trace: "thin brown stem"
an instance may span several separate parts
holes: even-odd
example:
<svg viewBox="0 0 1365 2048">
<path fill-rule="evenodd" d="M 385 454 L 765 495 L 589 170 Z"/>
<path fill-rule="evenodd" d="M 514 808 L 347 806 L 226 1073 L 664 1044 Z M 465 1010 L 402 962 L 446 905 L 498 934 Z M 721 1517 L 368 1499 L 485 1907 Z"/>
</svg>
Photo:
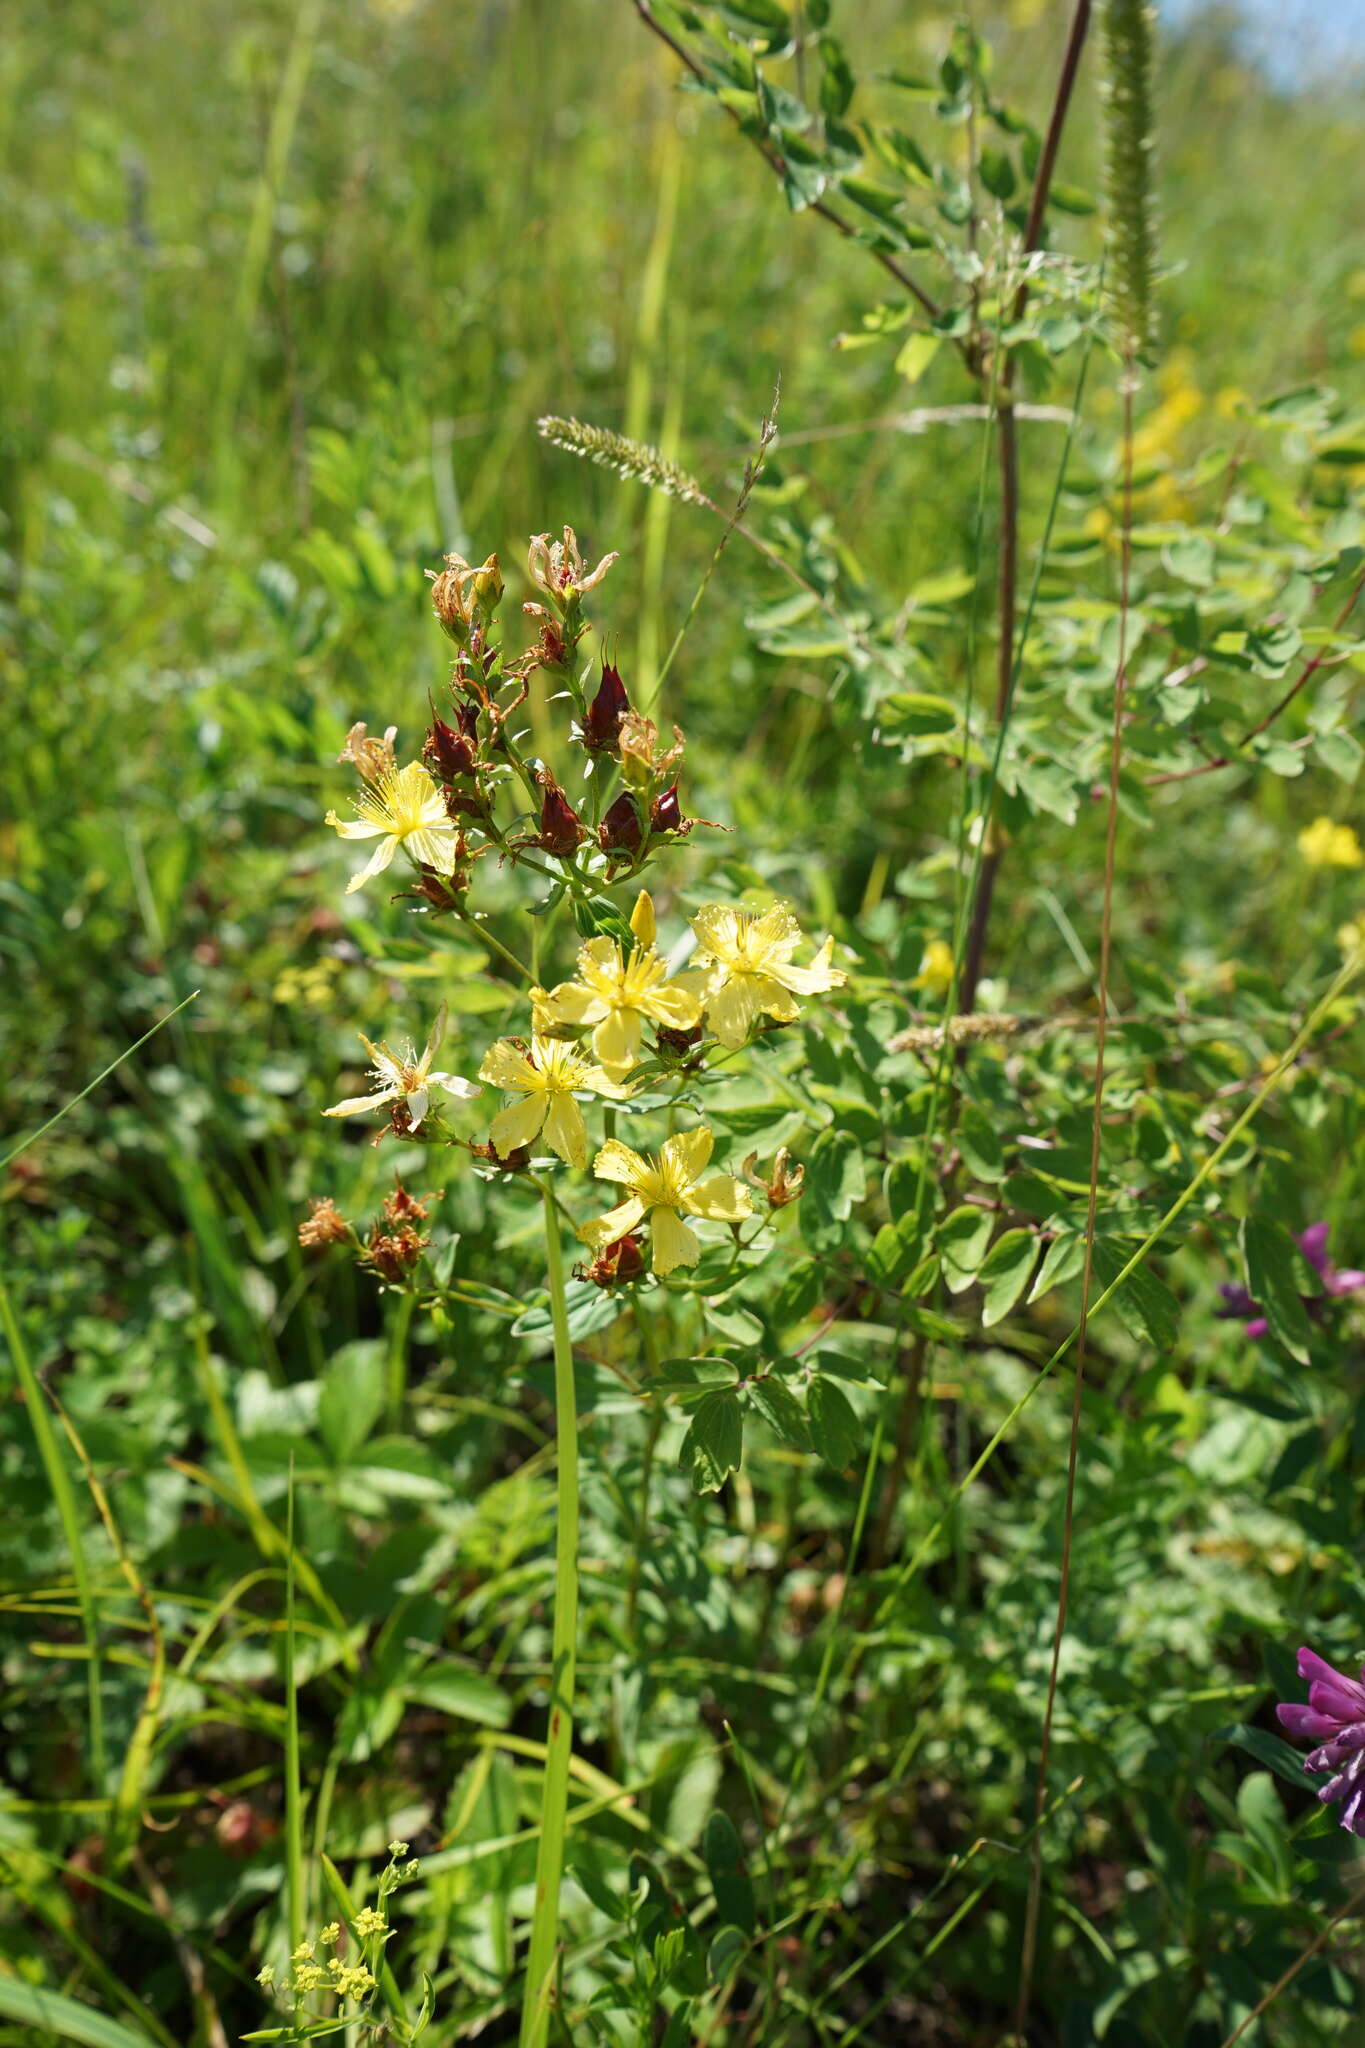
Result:
<svg viewBox="0 0 1365 2048">
<path fill-rule="evenodd" d="M 1226 2038 L 1220 2048 L 1233 2048 L 1242 2038 L 1306 1964 L 1320 1951 L 1335 1928 L 1365 1903 L 1365 1886 L 1357 1889 L 1328 1921 L 1313 1940 Z"/>
<path fill-rule="evenodd" d="M 937 318 L 942 309 L 913 276 L 888 253 L 867 244 L 862 244 L 874 258 L 916 301 L 929 318 Z M 636 13 L 647 28 L 662 42 L 696 79 L 704 81 L 705 72 L 689 53 L 653 16 L 646 0 L 633 0 Z M 857 230 L 824 202 L 816 200 L 807 209 L 829 223 L 845 238 L 857 239 Z M 749 136 L 759 154 L 777 176 L 782 177 L 784 168 L 777 154 L 757 138 Z M 736 124 L 744 132 L 739 113 L 727 108 Z"/>
<path fill-rule="evenodd" d="M 875 1574 L 886 1561 L 891 1527 L 907 1468 L 916 1425 L 921 1412 L 924 1365 L 928 1338 L 920 1332 L 916 1337 L 906 1372 L 891 1460 L 884 1483 L 868 1551 L 868 1568 Z"/>
<path fill-rule="evenodd" d="M 999 640 L 997 658 L 996 718 L 999 723 L 1009 716 L 1014 680 L 1014 632 L 1017 603 L 1018 561 L 1018 483 L 1017 432 L 1013 406 L 1014 360 L 1007 355 L 998 380 L 997 429 L 1001 500 L 998 552 L 998 602 Z M 1027 258 L 1039 245 L 1059 147 L 1090 22 L 1091 0 L 1076 1 L 1046 134 L 1037 166 L 1020 256 Z M 971 915 L 959 997 L 962 1008 L 973 1008 L 981 974 L 1000 853 L 988 850 L 980 863 Z M 1013 320 L 1020 320 L 1027 306 L 1029 291 L 1026 273 L 1014 297 Z"/>
<path fill-rule="evenodd" d="M 1102 911 L 1092 1135 L 1080 1309 L 1077 1331 L 1057 1608 L 1038 1761 L 1035 1818 L 1016 2018 L 1016 2036 L 1024 2040 L 1036 1950 L 1042 1881 L 1043 1831 L 1052 1732 L 1068 1603 L 1086 1355 L 1100 1171 L 1115 877 L 1130 595 L 1132 511 L 1134 365 L 1130 355 L 1123 383 L 1124 506 L 1121 561 L 1119 633 L 1113 702 Z"/>
</svg>

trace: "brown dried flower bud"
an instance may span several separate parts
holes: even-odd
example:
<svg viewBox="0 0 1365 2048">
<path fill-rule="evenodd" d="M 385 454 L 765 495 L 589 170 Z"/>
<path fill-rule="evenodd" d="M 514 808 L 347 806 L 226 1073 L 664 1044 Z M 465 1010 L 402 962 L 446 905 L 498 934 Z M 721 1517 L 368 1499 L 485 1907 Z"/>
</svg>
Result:
<svg viewBox="0 0 1365 2048">
<path fill-rule="evenodd" d="M 695 821 L 685 818 L 681 810 L 678 792 L 678 783 L 676 779 L 669 787 L 654 798 L 650 808 L 650 824 L 652 833 L 684 836 L 690 831 Z"/>
<path fill-rule="evenodd" d="M 532 843 L 548 854 L 562 858 L 571 857 L 585 835 L 585 829 L 550 769 L 541 769 L 536 779 L 542 791 L 542 805 L 539 831 Z"/>
<path fill-rule="evenodd" d="M 638 805 L 627 790 L 621 793 L 608 809 L 599 828 L 599 846 L 604 853 L 622 853 L 632 856 L 639 850 L 644 835 Z"/>
<path fill-rule="evenodd" d="M 423 758 L 441 782 L 449 782 L 459 777 L 473 774 L 478 764 L 477 732 L 478 712 L 476 705 L 466 704 L 456 708 L 457 727 L 453 727 L 433 712 L 433 721 L 423 744 Z"/>
<path fill-rule="evenodd" d="M 375 1226 L 366 1248 L 365 1261 L 384 1279 L 395 1285 L 407 1278 L 430 1243 L 430 1239 L 422 1237 L 413 1225 L 404 1224 L 392 1231 L 386 1231 L 379 1225 Z"/>
<path fill-rule="evenodd" d="M 414 1196 L 405 1189 L 399 1176 L 395 1173 L 395 1190 L 385 1198 L 382 1209 L 383 1219 L 391 1226 L 425 1221 L 429 1212 L 429 1203 L 439 1197 L 429 1196 L 423 1199 Z"/>
<path fill-rule="evenodd" d="M 636 1283 L 645 1273 L 644 1247 L 638 1234 L 630 1232 L 600 1249 L 590 1263 L 575 1267 L 575 1275 L 603 1289 Z"/>
<path fill-rule="evenodd" d="M 396 770 L 396 758 L 394 744 L 398 727 L 389 726 L 382 738 L 368 736 L 366 722 L 358 721 L 350 728 L 345 746 L 337 758 L 339 763 L 352 763 L 365 781 L 376 784 Z"/>
<path fill-rule="evenodd" d="M 582 743 L 589 754 L 598 755 L 615 751 L 620 737 L 623 719 L 632 712 L 629 699 L 618 671 L 614 665 L 604 662 L 601 681 L 596 694 L 584 713 L 581 730 Z"/>
<path fill-rule="evenodd" d="M 453 553 L 445 556 L 446 566 L 441 572 L 427 572 L 432 581 L 432 604 L 434 613 L 445 632 L 460 647 L 468 646 L 475 618 L 474 580 L 476 573 L 461 555 Z"/>
<path fill-rule="evenodd" d="M 351 1226 L 330 1197 L 310 1198 L 310 1214 L 298 1227 L 297 1235 L 300 1245 L 309 1248 L 349 1241 L 352 1236 Z"/>
</svg>

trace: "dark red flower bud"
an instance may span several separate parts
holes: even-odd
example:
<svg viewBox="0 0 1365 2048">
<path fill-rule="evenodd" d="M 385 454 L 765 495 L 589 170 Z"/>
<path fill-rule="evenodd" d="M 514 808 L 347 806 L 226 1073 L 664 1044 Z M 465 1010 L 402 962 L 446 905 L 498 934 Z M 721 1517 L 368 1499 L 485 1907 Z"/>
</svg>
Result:
<svg viewBox="0 0 1365 2048">
<path fill-rule="evenodd" d="M 608 809 L 599 830 L 599 843 L 603 853 L 624 852 L 633 855 L 639 848 L 643 837 L 639 810 L 630 792 L 622 792 Z"/>
<path fill-rule="evenodd" d="M 635 1233 L 629 1233 L 603 1247 L 589 1264 L 575 1268 L 576 1275 L 603 1289 L 634 1283 L 643 1277 L 645 1269 L 644 1250 L 641 1240 Z"/>
<path fill-rule="evenodd" d="M 653 799 L 650 809 L 650 825 L 653 832 L 663 834 L 683 834 L 690 830 L 691 822 L 683 817 L 678 796 L 678 781 L 673 784 Z"/>
<path fill-rule="evenodd" d="M 433 712 L 433 722 L 426 736 L 422 750 L 424 759 L 440 781 L 447 782 L 473 773 L 477 764 L 475 737 L 477 726 L 477 712 L 473 706 L 461 706 L 456 714 L 461 729 L 457 730 Z"/>
<path fill-rule="evenodd" d="M 618 744 L 622 722 L 631 709 L 629 699 L 616 667 L 604 661 L 602 677 L 597 693 L 585 712 L 582 722 L 582 739 L 586 750 L 593 755 L 614 752 Z"/>
<path fill-rule="evenodd" d="M 584 827 L 551 771 L 545 769 L 536 777 L 543 791 L 539 832 L 534 843 L 543 851 L 555 856 L 566 858 L 572 855 L 584 836 Z"/>
</svg>

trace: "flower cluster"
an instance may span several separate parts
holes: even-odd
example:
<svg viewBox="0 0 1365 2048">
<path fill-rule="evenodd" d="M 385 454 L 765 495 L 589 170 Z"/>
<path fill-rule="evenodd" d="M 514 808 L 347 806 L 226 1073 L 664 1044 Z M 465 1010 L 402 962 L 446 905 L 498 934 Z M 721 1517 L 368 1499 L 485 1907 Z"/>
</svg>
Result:
<svg viewBox="0 0 1365 2048">
<path fill-rule="evenodd" d="M 654 898 L 639 889 L 627 920 L 599 891 L 645 867 L 662 844 L 685 839 L 696 822 L 682 812 L 678 775 L 685 742 L 676 728 L 670 744 L 634 705 L 616 664 L 604 660 L 594 687 L 577 654 L 588 627 L 582 606 L 617 558 L 610 553 L 589 569 L 572 529 L 532 539 L 527 571 L 540 596 L 524 607 L 539 629 L 536 644 L 510 659 L 498 642 L 497 617 L 505 586 L 494 555 L 477 568 L 453 555 L 433 583 L 433 609 L 455 649 L 449 717 L 434 713 L 418 759 L 399 765 L 393 727 L 378 739 L 356 724 L 343 755 L 361 778 L 353 822 L 327 817 L 343 838 L 380 841 L 350 889 L 388 868 L 400 850 L 414 868 L 423 913 L 449 912 L 482 931 L 466 900 L 475 867 L 488 853 L 549 877 L 548 911 L 571 901 L 581 937 L 571 972 L 548 989 L 530 983 L 525 1035 L 499 1037 L 482 1055 L 475 1082 L 436 1066 L 448 1019 L 443 1006 L 421 1053 L 361 1037 L 375 1085 L 324 1112 L 339 1118 L 382 1112 L 385 1130 L 409 1142 L 462 1146 L 490 1172 L 516 1174 L 538 1167 L 544 1154 L 619 1188 L 623 1199 L 577 1231 L 594 1255 L 586 1275 L 608 1287 L 697 1265 L 704 1247 L 695 1223 L 726 1225 L 735 1236 L 756 1214 L 751 1188 L 761 1189 L 770 1215 L 800 1195 L 801 1168 L 782 1154 L 764 1181 L 748 1159 L 744 1179 L 709 1169 L 716 1138 L 705 1121 L 678 1128 L 713 1065 L 800 1016 L 803 1001 L 844 984 L 828 938 L 803 965 L 796 958 L 804 937 L 789 905 L 704 904 L 674 950 L 661 950 Z M 350 1241 L 389 1284 L 409 1284 L 429 1242 L 417 1230 L 427 1210 L 400 1187 L 364 1244 L 331 1202 L 317 1201 L 299 1236 L 308 1245 Z M 548 763 L 524 758 L 508 721 L 540 668 L 572 706 L 568 743 L 584 756 L 586 797 L 576 808 Z M 658 1152 L 632 1149 L 615 1132 L 616 1114 L 667 1116 Z M 454 1109 L 487 1089 L 503 1099 L 487 1116 L 486 1137 L 452 1127 Z M 593 1147 L 585 1110 L 591 1105 L 606 1117 L 602 1141 Z M 508 800 L 529 806 L 507 816 Z"/>
<path fill-rule="evenodd" d="M 1341 1806 L 1340 1826 L 1365 1838 L 1365 1669 L 1358 1680 L 1349 1679 L 1306 1646 L 1298 1650 L 1297 1664 L 1300 1677 L 1309 1681 L 1308 1703 L 1282 1703 L 1276 1708 L 1279 1721 L 1294 1736 L 1310 1738 L 1317 1746 L 1303 1759 L 1306 1772 L 1332 1774 L 1316 1795 L 1322 1803 Z"/>
</svg>

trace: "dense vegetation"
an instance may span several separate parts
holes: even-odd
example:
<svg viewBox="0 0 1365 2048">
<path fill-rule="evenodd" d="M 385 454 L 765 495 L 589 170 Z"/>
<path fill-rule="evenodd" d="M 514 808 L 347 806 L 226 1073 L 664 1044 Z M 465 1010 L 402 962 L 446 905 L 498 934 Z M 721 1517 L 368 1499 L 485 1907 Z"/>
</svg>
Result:
<svg viewBox="0 0 1365 2048">
<path fill-rule="evenodd" d="M 1343 84 L 1269 85 L 1222 24 L 1162 45 L 1149 109 L 1139 6 L 981 9 L 561 0 L 259 4 L 238 14 L 78 3 L 12 15 L 2 54 L 5 405 L 0 416 L 0 1004 L 7 1084 L 1 1153 L 0 2042 L 213 2048 L 251 2036 L 836 2048 L 897 2043 L 1332 2044 L 1360 2028 L 1357 1768 L 1365 1702 L 1297 1650 L 1354 1673 L 1365 1641 L 1360 957 L 1365 292 L 1359 98 Z M 373 880 L 325 820 L 371 816 L 388 727 L 429 819 Z M 617 957 L 672 989 L 622 1052 L 581 978 Z M 592 1233 L 634 1184 L 591 1166 L 691 1144 L 676 1200 Z M 576 1410 L 580 1521 L 574 1721 L 563 1706 L 567 1419 Z M 725 965 L 732 916 L 778 905 L 760 1002 Z M 571 1065 L 585 1128 L 529 1114 L 553 1060 Z M 322 1112 L 372 1091 L 357 1033 L 395 1051 L 378 1108 L 328 1122 Z M 412 1067 L 445 1010 L 442 1068 L 483 1091 L 421 1094 Z M 573 528 L 598 582 L 532 542 Z"/>
</svg>

